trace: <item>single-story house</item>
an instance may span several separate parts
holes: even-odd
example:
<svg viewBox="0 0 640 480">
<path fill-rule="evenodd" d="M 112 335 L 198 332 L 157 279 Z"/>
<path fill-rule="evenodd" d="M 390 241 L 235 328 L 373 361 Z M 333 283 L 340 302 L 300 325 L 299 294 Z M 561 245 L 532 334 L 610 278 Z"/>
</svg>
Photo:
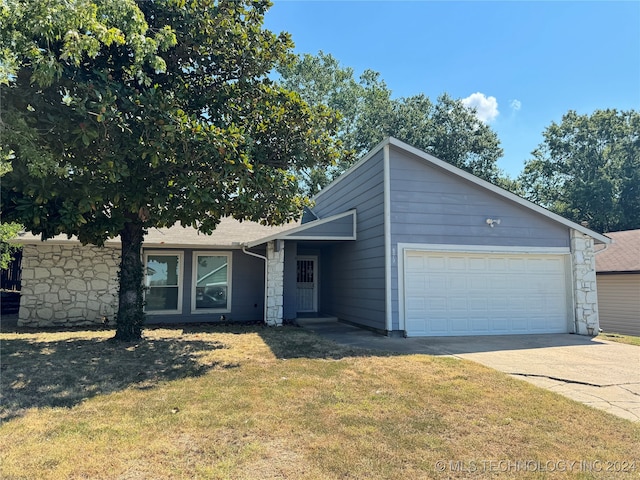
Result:
<svg viewBox="0 0 640 480">
<path fill-rule="evenodd" d="M 596 271 L 600 326 L 605 331 L 640 336 L 640 229 L 607 233 L 607 237 L 611 238 L 614 242 L 596 251 Z"/>
<path fill-rule="evenodd" d="M 178 226 L 150 231 L 142 247 L 146 271 L 146 309 L 148 323 L 263 320 L 271 326 L 302 316 L 326 315 L 389 335 L 408 336 L 442 336 L 573 332 L 585 335 L 599 332 L 595 269 L 594 244 L 608 244 L 609 238 L 555 214 L 394 138 L 387 138 L 314 198 L 314 207 L 306 210 L 297 224 L 274 228 L 225 218 L 212 236 Z M 117 267 L 120 255 L 116 239 L 103 248 L 85 247 L 73 240 L 55 238 L 44 242 L 26 235 L 20 240 L 24 245 L 22 304 L 18 322 L 30 326 L 74 324 L 113 316 L 116 309 Z"/>
</svg>

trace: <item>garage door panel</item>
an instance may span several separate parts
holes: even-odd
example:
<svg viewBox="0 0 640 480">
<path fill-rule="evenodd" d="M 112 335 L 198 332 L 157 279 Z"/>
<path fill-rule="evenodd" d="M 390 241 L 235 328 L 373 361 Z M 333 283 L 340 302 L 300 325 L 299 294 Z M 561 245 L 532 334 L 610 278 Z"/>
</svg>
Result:
<svg viewBox="0 0 640 480">
<path fill-rule="evenodd" d="M 447 298 L 447 304 L 449 311 L 454 312 L 462 312 L 466 313 L 468 310 L 467 298 L 463 296 L 455 296 L 453 295 Z"/>
<path fill-rule="evenodd" d="M 442 274 L 434 274 L 434 275 L 427 278 L 426 281 L 430 289 L 437 289 L 441 287 L 442 285 L 446 284 L 448 280 L 446 276 Z"/>
<path fill-rule="evenodd" d="M 436 257 L 431 257 L 427 259 L 427 268 L 431 271 L 444 271 L 447 269 L 446 258 L 440 256 Z"/>
<path fill-rule="evenodd" d="M 509 287 L 510 283 L 508 277 L 505 275 L 491 275 L 488 279 L 488 287 L 492 290 L 497 290 L 495 289 L 503 290 Z"/>
<path fill-rule="evenodd" d="M 508 271 L 508 264 L 507 259 L 501 258 L 489 258 L 488 261 L 489 262 L 488 267 L 490 271 L 495 272 L 500 272 L 502 273 Z"/>
<path fill-rule="evenodd" d="M 567 331 L 567 281 L 564 255 L 543 255 L 428 252 L 411 252 L 406 254 L 405 283 L 405 326 L 408 335 L 466 335 L 489 334 L 556 333 Z"/>
<path fill-rule="evenodd" d="M 455 318 L 450 320 L 450 324 L 451 332 L 455 334 L 463 334 L 469 330 L 469 322 L 467 318 L 461 319 L 455 319 Z"/>
<path fill-rule="evenodd" d="M 492 317 L 489 322 L 489 330 L 497 332 L 497 331 L 504 332 L 509 331 L 510 318 L 502 317 Z"/>
<path fill-rule="evenodd" d="M 487 298 L 475 295 L 470 295 L 469 300 L 469 308 L 468 310 L 470 314 L 485 314 L 488 310 L 488 303 Z"/>
<path fill-rule="evenodd" d="M 471 329 L 475 332 L 479 332 L 486 333 L 490 331 L 490 322 L 489 318 L 476 318 L 471 320 Z"/>
<path fill-rule="evenodd" d="M 469 270 L 474 271 L 474 270 L 479 271 L 486 271 L 488 266 L 487 265 L 487 259 L 483 258 L 470 258 L 468 259 L 468 263 L 467 265 Z"/>
<path fill-rule="evenodd" d="M 462 257 L 451 257 L 448 262 L 447 266 L 449 270 L 456 271 L 466 271 L 467 269 L 467 263 L 466 258 Z"/>
<path fill-rule="evenodd" d="M 412 312 L 417 312 L 418 315 L 426 310 L 426 304 L 428 300 L 423 297 L 409 297 L 406 302 L 406 308 L 409 315 Z M 432 308 L 432 305 L 429 306 Z"/>
<path fill-rule="evenodd" d="M 513 258 L 509 258 L 508 261 L 509 267 L 509 271 L 514 272 L 520 273 L 521 272 L 525 269 L 525 263 L 523 259 Z"/>
<path fill-rule="evenodd" d="M 429 322 L 429 329 L 426 328 L 426 324 L 424 321 L 422 327 L 425 332 L 429 332 L 433 331 L 436 334 L 444 334 L 448 331 L 449 323 L 447 318 L 435 316 L 431 322 Z"/>
</svg>

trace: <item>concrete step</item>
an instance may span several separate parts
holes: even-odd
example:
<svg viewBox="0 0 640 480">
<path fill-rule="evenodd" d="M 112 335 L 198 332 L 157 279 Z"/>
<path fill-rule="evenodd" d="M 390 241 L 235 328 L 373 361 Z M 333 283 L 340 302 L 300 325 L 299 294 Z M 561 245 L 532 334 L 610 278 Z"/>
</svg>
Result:
<svg viewBox="0 0 640 480">
<path fill-rule="evenodd" d="M 318 317 L 307 317 L 301 318 L 299 317 L 295 320 L 297 324 L 301 326 L 320 323 L 338 322 L 338 318 L 333 316 L 320 316 Z"/>
</svg>

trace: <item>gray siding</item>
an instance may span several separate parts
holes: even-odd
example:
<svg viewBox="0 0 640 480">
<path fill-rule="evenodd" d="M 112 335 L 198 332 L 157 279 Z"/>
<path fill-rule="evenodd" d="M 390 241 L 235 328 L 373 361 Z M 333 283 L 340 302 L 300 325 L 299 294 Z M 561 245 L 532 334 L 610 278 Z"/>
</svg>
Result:
<svg viewBox="0 0 640 480">
<path fill-rule="evenodd" d="M 232 253 L 232 282 L 231 286 L 232 290 L 231 309 L 230 313 L 205 313 L 191 314 L 192 279 L 192 263 L 194 249 L 183 250 L 184 258 L 182 314 L 155 314 L 147 313 L 147 323 L 151 324 L 164 323 L 180 323 L 213 322 L 220 321 L 220 316 L 224 315 L 228 321 L 256 321 L 263 320 L 264 306 L 264 260 L 247 255 L 235 249 Z M 203 248 L 196 251 L 201 252 L 210 252 L 215 255 L 216 250 L 209 250 Z M 153 251 L 162 252 L 162 249 L 145 248 L 146 253 Z M 172 252 L 178 249 L 171 249 Z"/>
<path fill-rule="evenodd" d="M 570 247 L 570 237 L 568 228 L 453 174 L 440 169 L 406 152 L 391 146 L 390 151 L 391 245 L 398 255 L 397 261 L 392 265 L 392 325 L 394 330 L 399 329 L 398 283 L 398 262 L 402 261 L 397 247 L 398 243 L 502 246 Z M 486 224 L 486 218 L 500 219 L 501 223 L 493 228 Z"/>
<path fill-rule="evenodd" d="M 384 236 L 383 152 L 380 151 L 330 188 L 317 196 L 314 212 L 323 218 L 353 209 L 357 210 L 357 241 L 348 241 L 337 243 L 323 249 L 320 258 L 320 280 L 319 307 L 322 313 L 333 315 L 341 319 L 378 329 L 385 329 Z"/>
<path fill-rule="evenodd" d="M 303 207 L 303 214 L 301 220 L 301 224 L 303 224 L 308 223 L 312 221 L 317 220 L 317 218 L 313 212 L 307 207 Z"/>
<path fill-rule="evenodd" d="M 349 215 L 344 217 L 316 226 L 307 229 L 298 233 L 293 233 L 292 236 L 297 237 L 303 237 L 311 239 L 315 237 L 350 237 L 353 233 L 353 217 Z"/>
<path fill-rule="evenodd" d="M 630 335 L 640 336 L 640 274 L 597 274 L 597 290 L 600 328 L 606 332 L 612 332 Z"/>
<path fill-rule="evenodd" d="M 283 319 L 288 320 L 295 319 L 297 315 L 296 294 L 296 284 L 297 266 L 296 262 L 297 250 L 297 242 L 293 241 L 285 241 L 284 277 L 283 280 L 284 284 L 283 295 Z"/>
</svg>

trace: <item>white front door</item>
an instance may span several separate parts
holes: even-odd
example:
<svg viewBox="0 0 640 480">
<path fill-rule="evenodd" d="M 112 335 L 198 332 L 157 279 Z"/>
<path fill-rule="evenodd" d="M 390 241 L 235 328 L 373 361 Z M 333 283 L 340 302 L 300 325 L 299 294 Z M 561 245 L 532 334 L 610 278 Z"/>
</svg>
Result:
<svg viewBox="0 0 640 480">
<path fill-rule="evenodd" d="M 317 257 L 313 256 L 299 256 L 297 259 L 297 280 L 296 284 L 297 306 L 297 312 L 317 312 Z"/>
</svg>

